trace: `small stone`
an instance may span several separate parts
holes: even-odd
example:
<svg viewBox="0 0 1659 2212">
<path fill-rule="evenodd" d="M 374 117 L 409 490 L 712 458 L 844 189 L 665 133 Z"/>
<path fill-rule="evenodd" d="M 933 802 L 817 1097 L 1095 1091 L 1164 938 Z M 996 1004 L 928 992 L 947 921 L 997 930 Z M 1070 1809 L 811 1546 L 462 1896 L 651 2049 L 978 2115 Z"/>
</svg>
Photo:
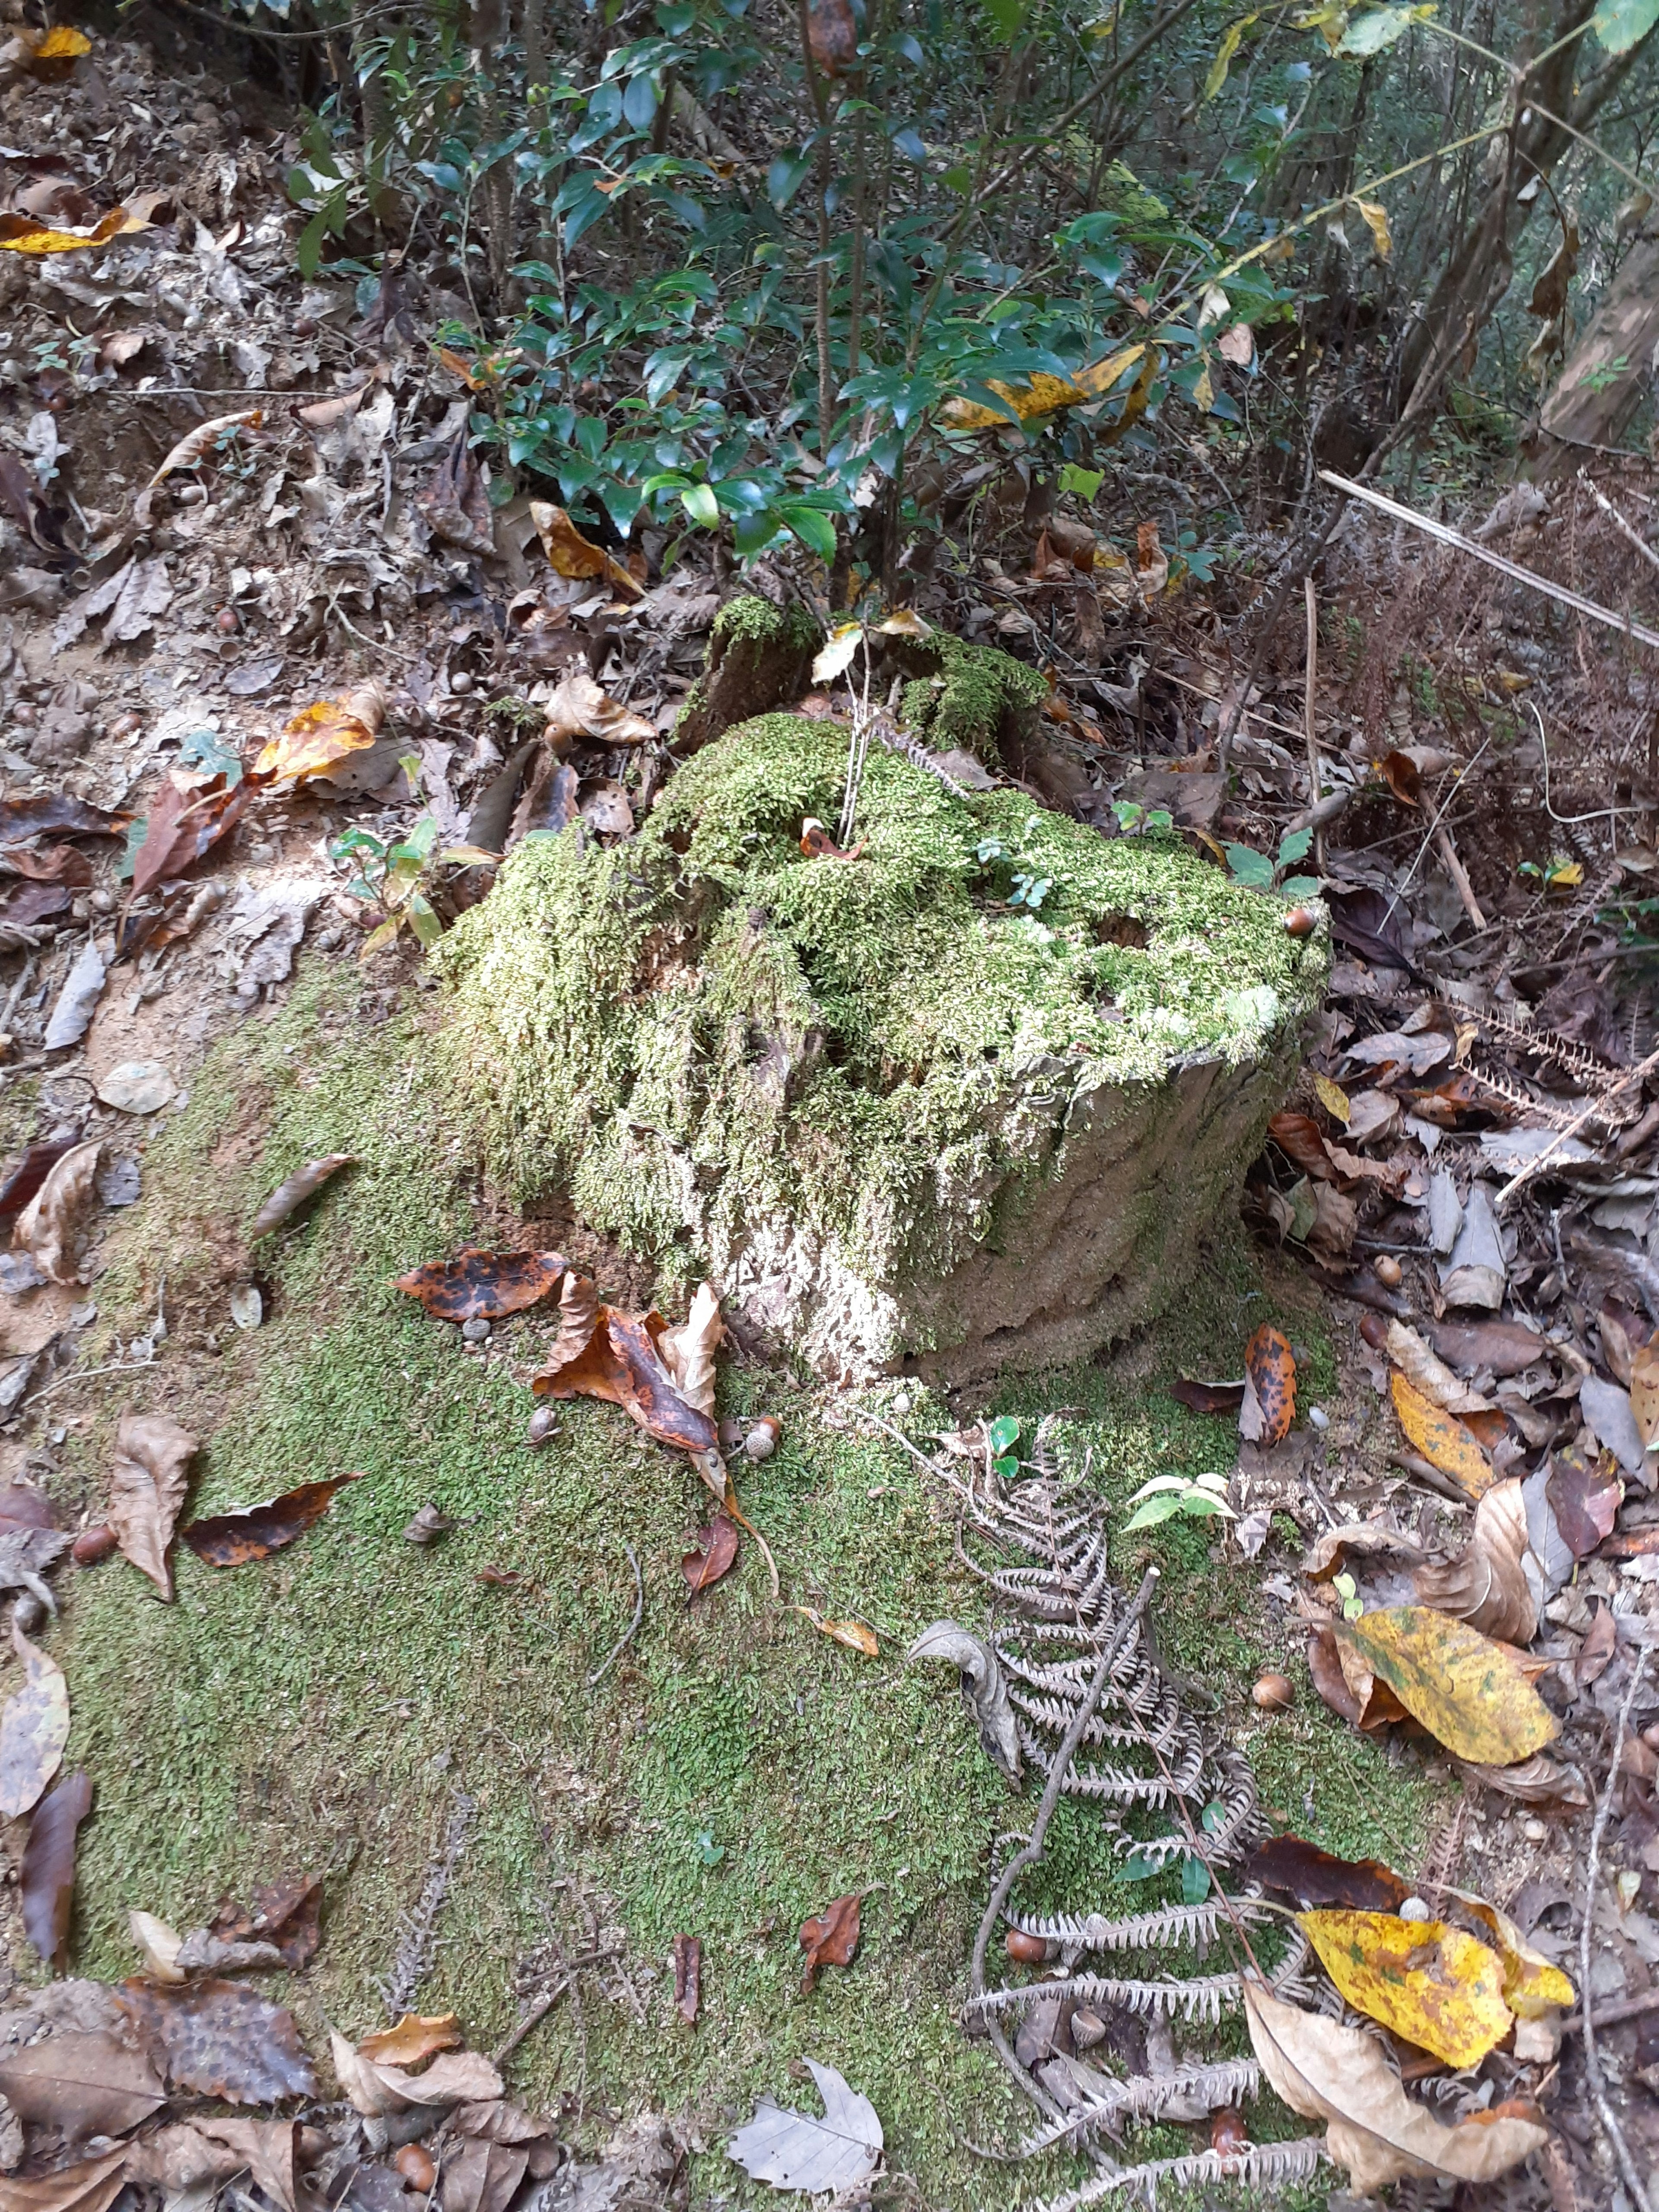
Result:
<svg viewBox="0 0 1659 2212">
<path fill-rule="evenodd" d="M 1545 1824 L 1535 1818 L 1528 1818 L 1523 1824 L 1523 1834 L 1528 1842 L 1541 1843 L 1547 1839 L 1548 1832 Z"/>
<path fill-rule="evenodd" d="M 113 1531 L 106 1525 L 94 1525 L 82 1531 L 71 1545 L 71 1557 L 76 1565 L 86 1566 L 95 1565 L 108 1558 L 116 1548 L 117 1540 Z"/>
<path fill-rule="evenodd" d="M 895 1415 L 902 1419 L 909 1413 L 912 1408 L 912 1401 L 907 1393 L 901 1391 L 893 1398 L 891 1408 Z"/>
<path fill-rule="evenodd" d="M 491 1334 L 491 1325 L 489 1320 L 480 1316 L 474 1316 L 465 1321 L 461 1327 L 461 1334 L 465 1341 L 471 1343 L 481 1343 L 488 1340 Z"/>
<path fill-rule="evenodd" d="M 72 1328 L 82 1329 L 92 1324 L 98 1317 L 98 1308 L 95 1304 L 88 1302 L 72 1305 L 69 1313 L 70 1324 Z"/>
<path fill-rule="evenodd" d="M 25 1592 L 18 1597 L 13 1607 L 12 1617 L 14 1627 L 25 1636 L 35 1633 L 46 1618 L 46 1609 L 38 1598 Z"/>
<path fill-rule="evenodd" d="M 745 1437 L 743 1449 L 746 1456 L 753 1462 L 762 1462 L 773 1455 L 781 1435 L 781 1423 L 774 1417 L 767 1416 L 757 1421 Z"/>
<path fill-rule="evenodd" d="M 249 1284 L 240 1285 L 232 1292 L 229 1302 L 229 1310 L 232 1320 L 240 1329 L 249 1330 L 258 1328 L 263 1320 L 263 1297 L 257 1286 Z"/>
<path fill-rule="evenodd" d="M 558 1418 L 556 1409 L 550 1406 L 544 1406 L 536 1409 L 532 1415 L 527 1427 L 526 1443 L 532 1448 L 543 1446 L 557 1435 Z"/>
<path fill-rule="evenodd" d="M 421 1508 L 402 1531 L 404 1540 L 422 1547 L 432 1544 L 453 1526 L 453 1522 L 432 1502 Z"/>
<path fill-rule="evenodd" d="M 1403 1279 L 1403 1270 L 1399 1261 L 1390 1255 L 1382 1255 L 1376 1260 L 1374 1270 L 1379 1282 L 1390 1290 L 1398 1288 Z"/>
<path fill-rule="evenodd" d="M 1329 1416 L 1322 1407 L 1316 1405 L 1309 1407 L 1308 1417 L 1310 1423 L 1316 1431 L 1324 1431 L 1329 1428 Z"/>
<path fill-rule="evenodd" d="M 1398 1909 L 1398 1917 L 1410 1922 L 1424 1924 L 1432 1919 L 1433 1915 L 1431 1909 L 1424 1899 L 1413 1896 L 1402 1901 Z"/>
<path fill-rule="evenodd" d="M 170 1103 L 175 1096 L 175 1085 L 166 1066 L 155 1060 L 123 1061 L 109 1070 L 96 1085 L 96 1096 L 104 1103 L 122 1111 L 142 1115 L 153 1114 Z"/>
</svg>

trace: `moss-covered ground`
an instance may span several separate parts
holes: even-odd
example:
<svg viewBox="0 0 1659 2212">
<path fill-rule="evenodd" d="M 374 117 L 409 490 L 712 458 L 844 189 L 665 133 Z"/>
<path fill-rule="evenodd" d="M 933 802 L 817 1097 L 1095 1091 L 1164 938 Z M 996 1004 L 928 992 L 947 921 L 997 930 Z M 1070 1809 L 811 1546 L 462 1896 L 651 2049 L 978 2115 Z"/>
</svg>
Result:
<svg viewBox="0 0 1659 2212">
<path fill-rule="evenodd" d="M 679 1560 L 706 1503 L 694 1476 L 604 1405 L 570 1405 L 552 1446 L 526 1449 L 524 1370 L 550 1331 L 533 1313 L 501 1329 L 486 1362 L 388 1285 L 393 1273 L 508 1226 L 483 1204 L 472 1162 L 451 1140 L 427 1009 L 373 1025 L 354 975 L 317 966 L 270 1024 L 248 1024 L 216 1051 L 146 1162 L 146 1194 L 107 1245 L 100 1325 L 131 1335 L 166 1275 L 173 1333 L 152 1371 L 81 1384 L 56 1486 L 66 1501 L 96 1504 L 118 1412 L 165 1407 L 203 1437 L 191 1510 L 258 1500 L 323 1474 L 362 1471 L 314 1532 L 265 1564 L 214 1571 L 180 1547 L 172 1606 L 119 1559 L 76 1577 L 50 1646 L 67 1671 L 75 1718 L 70 1756 L 95 1777 L 98 1807 L 84 1832 L 73 1952 L 79 1972 L 116 1977 L 136 1965 L 125 1921 L 134 1906 L 193 1926 L 219 1898 L 295 1871 L 325 1876 L 324 1943 L 314 1966 L 283 1987 L 318 2049 L 326 2021 L 355 2035 L 380 2023 L 384 1979 L 462 1790 L 477 1813 L 441 1913 L 418 2008 L 458 2010 L 473 2044 L 488 2051 L 514 2026 L 520 1964 L 549 1940 L 620 1947 L 611 1988 L 559 2006 L 509 2062 L 514 2086 L 603 2134 L 605 2116 L 655 2100 L 702 2130 L 697 2195 L 744 2196 L 718 2144 L 760 2091 L 811 2101 L 788 2069 L 805 2052 L 840 2067 L 883 2114 L 890 2160 L 934 2207 L 997 2207 L 1063 2185 L 1065 2162 L 1028 2172 L 975 2160 L 963 2142 L 1006 2140 L 1022 2123 L 993 2060 L 955 2024 L 994 1836 L 1022 1816 L 974 1741 L 949 1674 L 902 1662 L 908 1639 L 936 1615 L 979 1618 L 978 1597 L 915 1463 L 851 1427 L 856 1406 L 750 1368 L 722 1374 L 724 1407 L 780 1414 L 782 1445 L 740 1483 L 744 1508 L 776 1550 L 787 1599 L 872 1625 L 882 1656 L 864 1659 L 772 1601 L 753 1546 L 722 1585 L 689 1603 Z M 1255 1759 L 1266 1799 L 1329 1848 L 1407 1857 L 1420 1847 L 1430 1803 L 1420 1781 L 1342 1729 L 1301 1684 L 1294 1712 L 1265 1721 L 1247 1701 L 1256 1667 L 1291 1654 L 1264 1626 L 1253 1569 L 1220 1564 L 1204 1531 L 1178 1522 L 1156 1533 L 1166 1657 L 1206 1686 Z M 1154 1472 L 1226 1465 L 1229 1432 L 1175 1406 L 1158 1386 L 1178 1369 L 1230 1372 L 1264 1306 L 1245 1255 L 1222 1255 L 1171 1326 L 1115 1364 L 1010 1387 L 1004 1410 L 1076 1407 L 1064 1453 L 1116 1501 Z M 226 1323 L 237 1239 L 262 1194 L 301 1159 L 338 1148 L 360 1159 L 260 1263 L 269 1318 L 247 1335 Z M 857 1962 L 799 1994 L 799 1923 L 848 1890 L 866 1893 Z M 1074 1902 L 1109 1902 L 1113 1880 L 1085 1820 L 1067 1812 L 1049 1879 Z M 694 2030 L 678 2022 L 665 1962 L 678 1931 L 703 1941 L 703 2017 Z M 631 1545 L 644 1577 L 643 1626 L 597 1686 L 589 1682 L 632 1613 Z M 1292 1314 L 1315 1395 L 1331 1380 L 1316 1314 Z M 458 1524 L 428 1551 L 399 1532 L 431 1500 Z M 944 1408 L 923 1404 L 912 1425 L 944 1425 Z"/>
</svg>

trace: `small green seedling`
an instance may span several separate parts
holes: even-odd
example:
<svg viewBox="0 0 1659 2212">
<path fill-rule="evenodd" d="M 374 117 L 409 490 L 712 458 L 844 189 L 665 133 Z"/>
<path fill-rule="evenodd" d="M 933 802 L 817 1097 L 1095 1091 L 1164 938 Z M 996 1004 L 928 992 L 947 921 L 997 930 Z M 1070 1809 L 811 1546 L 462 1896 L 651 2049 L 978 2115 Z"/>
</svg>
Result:
<svg viewBox="0 0 1659 2212">
<path fill-rule="evenodd" d="M 1333 1586 L 1341 1602 L 1343 1618 L 1346 1620 L 1354 1620 L 1362 1617 L 1365 1609 L 1363 1601 L 1358 1596 L 1354 1578 L 1349 1574 L 1342 1573 L 1334 1577 Z"/>
<path fill-rule="evenodd" d="M 1208 1472 L 1193 1480 L 1172 1474 L 1154 1477 L 1136 1492 L 1128 1503 L 1137 1509 L 1125 1524 L 1124 1534 L 1159 1524 L 1173 1517 L 1200 1518 L 1216 1516 L 1236 1517 L 1232 1508 L 1225 1502 L 1226 1474 Z"/>
<path fill-rule="evenodd" d="M 1013 1449 L 1018 1439 L 1021 1425 L 1017 1417 L 1003 1416 L 993 1420 L 987 1428 L 987 1440 L 993 1456 L 994 1471 L 1003 1480 L 1012 1480 L 1018 1473 L 1019 1463 Z"/>
<path fill-rule="evenodd" d="M 1312 847 L 1313 831 L 1310 827 L 1287 831 L 1280 841 L 1276 861 L 1249 847 L 1230 842 L 1224 848 L 1232 879 L 1246 887 L 1279 893 L 1286 897 L 1302 900 L 1318 894 L 1319 878 L 1300 875 L 1286 875 L 1285 871 L 1304 860 Z"/>
<path fill-rule="evenodd" d="M 361 827 L 350 830 L 330 844 L 330 857 L 340 862 L 355 862 L 359 872 L 345 887 L 346 895 L 374 905 L 384 917 L 363 941 L 362 957 L 393 942 L 406 926 L 424 949 L 429 949 L 443 933 L 443 924 L 428 894 L 434 870 L 442 866 L 497 865 L 500 856 L 468 845 L 437 851 L 438 825 L 432 814 L 422 815 L 404 839 L 384 839 Z"/>
</svg>

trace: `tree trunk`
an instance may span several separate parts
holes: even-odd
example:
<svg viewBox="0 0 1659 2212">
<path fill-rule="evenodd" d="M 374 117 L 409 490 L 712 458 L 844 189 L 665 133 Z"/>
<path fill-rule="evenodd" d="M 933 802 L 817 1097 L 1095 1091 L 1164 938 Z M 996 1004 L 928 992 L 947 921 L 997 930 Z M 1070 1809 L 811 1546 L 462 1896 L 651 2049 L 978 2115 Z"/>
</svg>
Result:
<svg viewBox="0 0 1659 2212">
<path fill-rule="evenodd" d="M 1551 439 L 1579 447 L 1613 447 L 1620 442 L 1641 403 L 1656 344 L 1659 344 L 1659 240 L 1643 238 L 1635 243 L 1565 365 L 1555 389 L 1541 410 L 1541 427 Z"/>
</svg>

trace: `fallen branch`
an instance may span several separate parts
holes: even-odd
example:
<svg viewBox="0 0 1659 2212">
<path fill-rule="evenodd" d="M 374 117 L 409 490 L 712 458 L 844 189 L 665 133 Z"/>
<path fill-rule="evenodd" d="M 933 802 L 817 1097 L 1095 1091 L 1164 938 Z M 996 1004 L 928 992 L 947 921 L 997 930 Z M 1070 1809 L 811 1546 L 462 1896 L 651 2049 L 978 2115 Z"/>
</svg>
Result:
<svg viewBox="0 0 1659 2212">
<path fill-rule="evenodd" d="M 1601 1116 L 1601 1109 L 1615 1097 L 1659 1068 L 1659 1050 L 1655 1051 L 1579 1113 L 1531 1160 L 1526 1163 L 1497 1194 L 1493 1207 L 1501 1207 L 1510 1196 L 1550 1161 L 1556 1153 L 1589 1121 Z"/>
</svg>

